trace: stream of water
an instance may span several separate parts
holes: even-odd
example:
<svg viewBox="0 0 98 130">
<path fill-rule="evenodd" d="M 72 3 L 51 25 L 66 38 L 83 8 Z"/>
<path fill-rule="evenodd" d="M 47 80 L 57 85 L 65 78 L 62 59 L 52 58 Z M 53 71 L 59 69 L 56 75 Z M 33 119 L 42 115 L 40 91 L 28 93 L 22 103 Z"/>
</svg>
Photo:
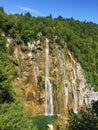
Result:
<svg viewBox="0 0 98 130">
<path fill-rule="evenodd" d="M 49 69 L 48 65 L 49 61 L 49 41 L 46 37 L 46 44 L 45 57 L 45 90 L 46 94 L 45 99 L 45 115 L 48 116 L 52 116 L 53 114 L 53 102 L 52 89 L 52 84 L 50 83 L 49 76 Z"/>
</svg>

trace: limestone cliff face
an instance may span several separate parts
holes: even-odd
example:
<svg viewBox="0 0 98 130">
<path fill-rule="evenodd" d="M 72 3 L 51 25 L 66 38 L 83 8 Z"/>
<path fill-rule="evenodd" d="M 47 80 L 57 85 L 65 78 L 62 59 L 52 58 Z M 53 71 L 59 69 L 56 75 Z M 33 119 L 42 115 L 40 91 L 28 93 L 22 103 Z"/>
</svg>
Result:
<svg viewBox="0 0 98 130">
<path fill-rule="evenodd" d="M 68 109 L 72 109 L 76 114 L 78 111 L 78 107 L 82 106 L 84 103 L 84 97 L 83 93 L 86 87 L 86 82 L 84 76 L 83 71 L 80 65 L 73 56 L 71 52 L 68 49 L 66 45 L 62 48 L 57 45 L 58 44 L 53 41 L 49 40 L 49 45 L 48 66 L 48 79 L 50 82 L 52 86 L 53 106 L 54 115 L 55 114 L 59 114 L 66 115 Z M 43 41 L 39 40 L 31 43 L 31 42 L 26 45 L 20 45 L 14 44 L 13 49 L 12 62 L 13 60 L 13 66 L 15 70 L 15 77 L 14 84 L 16 88 L 21 90 L 21 94 L 19 94 L 16 90 L 16 95 L 21 96 L 25 104 L 27 110 L 31 110 L 33 115 L 42 114 L 46 113 L 45 112 L 45 101 L 46 97 L 45 86 L 45 56 L 46 42 L 44 39 Z M 12 45 L 9 45 L 9 49 L 10 47 Z M 11 43 L 12 44 L 15 42 Z"/>
</svg>

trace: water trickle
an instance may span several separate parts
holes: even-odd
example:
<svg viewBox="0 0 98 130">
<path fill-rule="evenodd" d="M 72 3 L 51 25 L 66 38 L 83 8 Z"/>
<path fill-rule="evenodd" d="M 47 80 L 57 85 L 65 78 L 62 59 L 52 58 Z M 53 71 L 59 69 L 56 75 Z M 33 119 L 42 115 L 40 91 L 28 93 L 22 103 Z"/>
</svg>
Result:
<svg viewBox="0 0 98 130">
<path fill-rule="evenodd" d="M 69 82 L 70 81 L 66 80 L 66 71 L 65 73 L 66 64 L 64 55 L 62 53 L 63 64 L 62 68 L 63 66 L 63 82 L 65 93 L 65 108 L 69 107 L 68 106 L 68 102 L 69 90 Z"/>
<path fill-rule="evenodd" d="M 79 81 L 79 106 L 83 106 L 84 104 L 84 99 L 86 92 L 87 94 L 86 89 L 86 81 L 84 77 L 84 73 L 82 68 L 79 63 L 76 64 L 77 70 L 77 74 Z"/>
<path fill-rule="evenodd" d="M 67 108 L 68 104 L 68 92 L 69 94 L 68 89 L 68 84 L 66 83 L 68 83 L 66 79 L 66 71 L 65 73 L 66 64 L 64 55 L 59 49 L 57 45 L 56 47 L 58 54 L 58 58 L 60 61 L 60 70 L 62 79 L 61 77 L 61 79 L 63 86 L 63 88 L 59 90 L 62 91 L 62 97 L 64 95 L 63 99 L 64 97 L 64 109 Z"/>
<path fill-rule="evenodd" d="M 73 107 L 73 112 L 77 114 L 78 112 L 78 103 L 77 90 L 77 86 L 76 81 L 77 83 L 76 78 L 76 66 L 75 68 L 76 64 L 76 63 L 71 54 L 69 50 L 68 52 L 68 56 L 69 55 L 72 61 L 73 65 L 73 74 L 71 73 L 72 80 L 72 84 L 73 96 L 74 100 Z"/>
<path fill-rule="evenodd" d="M 77 114 L 78 113 L 77 106 L 77 90 L 76 86 L 73 86 L 73 91 L 74 103 L 73 112 Z"/>
<path fill-rule="evenodd" d="M 46 94 L 45 99 L 45 115 L 48 116 L 52 116 L 53 114 L 53 102 L 52 89 L 52 84 L 50 83 L 49 76 L 49 70 L 48 66 L 49 58 L 49 41 L 46 37 L 46 44 L 45 57 L 45 90 Z"/>
<path fill-rule="evenodd" d="M 74 105 L 73 109 L 74 113 L 78 114 L 76 113 L 78 113 L 77 106 L 77 101 L 78 103 L 77 97 L 77 93 L 76 80 L 76 74 L 75 65 L 74 63 L 73 74 L 74 76 L 72 82 L 73 95 L 74 99 Z"/>
</svg>

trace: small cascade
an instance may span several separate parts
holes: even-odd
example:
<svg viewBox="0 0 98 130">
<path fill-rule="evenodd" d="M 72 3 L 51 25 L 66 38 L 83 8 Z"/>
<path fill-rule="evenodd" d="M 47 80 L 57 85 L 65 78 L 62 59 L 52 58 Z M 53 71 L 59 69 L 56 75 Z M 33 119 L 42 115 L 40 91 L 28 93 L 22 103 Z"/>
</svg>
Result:
<svg viewBox="0 0 98 130">
<path fill-rule="evenodd" d="M 77 88 L 75 84 L 73 82 L 73 91 L 74 103 L 73 112 L 77 114 L 78 113 L 77 106 Z"/>
<path fill-rule="evenodd" d="M 66 80 L 66 76 L 65 72 L 66 64 L 65 65 L 66 61 L 65 63 L 65 58 L 63 54 L 62 53 L 63 63 L 63 82 L 65 93 L 65 108 L 69 107 L 68 106 L 68 101 L 69 89 L 69 81 Z"/>
<path fill-rule="evenodd" d="M 64 95 L 64 110 L 66 106 L 66 100 L 65 102 L 66 98 L 66 95 L 65 97 L 66 92 L 65 87 L 65 60 L 64 56 L 60 50 L 59 49 L 57 45 L 56 48 L 56 52 L 57 50 L 58 59 L 60 64 L 59 68 L 60 67 L 61 76 L 61 80 L 63 85 L 62 90 L 60 87 L 61 95 Z M 63 92 L 64 92 L 64 93 L 63 94 Z"/>
<path fill-rule="evenodd" d="M 45 99 L 45 114 L 46 116 L 50 116 L 53 115 L 53 102 L 52 89 L 52 84 L 50 83 L 49 76 L 49 70 L 48 66 L 49 58 L 49 47 L 48 43 L 49 45 L 49 41 L 46 37 L 46 46 L 45 59 L 45 90 L 46 94 Z"/>
<path fill-rule="evenodd" d="M 79 106 L 83 106 L 84 104 L 84 99 L 86 92 L 87 94 L 86 87 L 86 81 L 84 77 L 84 73 L 82 68 L 78 62 L 76 66 L 77 68 L 77 74 L 79 82 Z"/>
<path fill-rule="evenodd" d="M 72 81 L 73 94 L 74 100 L 74 105 L 73 109 L 74 113 L 78 114 L 76 113 L 78 113 L 77 107 L 77 105 L 78 99 L 77 101 L 78 96 L 77 98 L 77 93 L 76 80 L 76 76 L 75 63 L 74 66 L 73 70 L 74 78 Z"/>
<path fill-rule="evenodd" d="M 69 55 L 72 61 L 73 65 L 73 75 L 71 72 L 72 81 L 72 85 L 73 95 L 74 101 L 73 108 L 73 112 L 77 114 L 78 113 L 78 109 L 77 111 L 78 107 L 78 100 L 77 93 L 77 89 L 76 85 L 77 87 L 76 74 L 76 66 L 75 68 L 76 64 L 76 63 L 71 54 L 69 50 L 68 52 L 68 56 Z"/>
<path fill-rule="evenodd" d="M 65 68 L 65 60 L 63 54 L 61 58 L 60 57 L 61 70 L 63 80 L 63 84 L 65 93 L 65 100 L 64 107 L 67 108 L 68 104 L 68 82 L 66 81 Z M 63 57 L 63 61 L 62 59 Z"/>
</svg>

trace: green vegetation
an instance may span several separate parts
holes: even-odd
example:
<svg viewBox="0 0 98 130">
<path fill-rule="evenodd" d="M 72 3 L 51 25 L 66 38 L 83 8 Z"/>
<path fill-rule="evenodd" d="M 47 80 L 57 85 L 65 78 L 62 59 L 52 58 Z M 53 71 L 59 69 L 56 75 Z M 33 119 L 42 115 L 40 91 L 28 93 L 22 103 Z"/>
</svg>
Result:
<svg viewBox="0 0 98 130">
<path fill-rule="evenodd" d="M 1 110 L 0 111 L 0 129 L 3 130 L 37 130 L 37 127 L 32 123 L 32 119 L 24 110 L 23 106 L 20 102 L 16 101 L 18 102 L 14 102 L 9 104 L 5 103 L 0 105 Z"/>
<path fill-rule="evenodd" d="M 69 123 L 69 129 L 72 130 L 98 130 L 98 100 L 96 103 L 95 101 L 92 108 L 83 108 L 78 112 L 80 113 L 76 115 L 72 113 L 70 114 Z"/>
<path fill-rule="evenodd" d="M 13 100 L 13 96 L 12 83 L 12 77 L 13 79 L 12 75 L 12 71 L 11 67 L 9 63 L 9 59 L 7 58 L 6 54 L 5 54 L 1 52 L 0 53 L 0 57 L 1 55 L 0 60 L 0 99 L 1 103 L 6 102 L 4 101 L 8 102 Z"/>
</svg>

